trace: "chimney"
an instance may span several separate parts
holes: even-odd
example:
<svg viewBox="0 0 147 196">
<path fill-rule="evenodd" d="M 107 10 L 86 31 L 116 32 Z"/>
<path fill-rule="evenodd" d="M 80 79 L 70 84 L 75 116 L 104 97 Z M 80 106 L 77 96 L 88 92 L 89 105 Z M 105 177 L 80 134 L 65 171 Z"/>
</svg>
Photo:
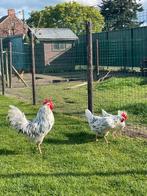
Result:
<svg viewBox="0 0 147 196">
<path fill-rule="evenodd" d="M 15 10 L 13 9 L 8 9 L 8 16 L 12 17 L 15 16 Z"/>
</svg>

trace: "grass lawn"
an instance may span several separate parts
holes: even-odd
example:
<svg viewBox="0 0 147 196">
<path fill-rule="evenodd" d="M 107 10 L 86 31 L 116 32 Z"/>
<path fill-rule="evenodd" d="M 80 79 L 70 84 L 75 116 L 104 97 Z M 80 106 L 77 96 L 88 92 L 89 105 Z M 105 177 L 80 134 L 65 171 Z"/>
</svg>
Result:
<svg viewBox="0 0 147 196">
<path fill-rule="evenodd" d="M 129 118 L 128 122 L 134 125 L 147 125 L 147 81 L 142 77 L 114 77 L 110 79 L 103 82 L 99 84 L 95 82 L 93 86 L 93 94 L 94 110 L 95 114 L 100 114 L 102 108 L 109 112 L 116 114 L 118 110 L 125 110 L 128 112 Z M 37 103 L 41 104 L 43 99 L 47 97 L 52 97 L 55 104 L 55 111 L 58 113 L 66 114 L 80 118 L 84 118 L 84 112 L 87 107 L 87 85 L 78 88 L 72 89 L 68 89 L 66 88 L 72 86 L 83 83 L 76 80 L 76 82 L 62 83 L 50 84 L 43 86 L 37 86 L 36 89 Z M 30 102 L 31 104 L 32 95 L 31 88 L 24 88 L 22 89 L 12 89 L 12 93 Z"/>
<path fill-rule="evenodd" d="M 145 139 L 135 139 L 123 136 L 114 140 L 111 135 L 108 138 L 111 144 L 107 145 L 102 138 L 98 142 L 94 142 L 95 136 L 90 130 L 83 116 L 83 112 L 87 105 L 86 90 L 86 86 L 72 90 L 64 90 L 66 84 L 55 84 L 44 87 L 38 87 L 38 98 L 39 102 L 45 97 L 52 95 L 56 105 L 55 112 L 55 124 L 53 129 L 44 140 L 42 147 L 43 155 L 41 156 L 36 149 L 35 145 L 27 140 L 27 138 L 20 134 L 17 134 L 13 129 L 9 127 L 6 117 L 9 104 L 14 104 L 24 111 L 28 118 L 31 119 L 35 116 L 40 105 L 34 106 L 16 99 L 0 96 L 0 159 L 0 195 L 54 195 L 81 195 L 79 196 L 88 195 L 117 195 L 121 196 L 128 195 L 146 195 L 147 191 L 147 143 Z M 125 108 L 129 115 L 129 122 L 138 124 L 142 123 L 146 124 L 147 119 L 146 108 L 146 98 L 147 86 L 141 78 L 130 78 L 126 79 L 120 78 L 114 78 L 101 84 L 94 84 L 94 98 L 95 96 L 94 106 L 95 112 L 99 113 L 102 108 L 115 113 L 119 109 Z M 30 95 L 28 89 L 18 92 L 28 99 Z"/>
</svg>

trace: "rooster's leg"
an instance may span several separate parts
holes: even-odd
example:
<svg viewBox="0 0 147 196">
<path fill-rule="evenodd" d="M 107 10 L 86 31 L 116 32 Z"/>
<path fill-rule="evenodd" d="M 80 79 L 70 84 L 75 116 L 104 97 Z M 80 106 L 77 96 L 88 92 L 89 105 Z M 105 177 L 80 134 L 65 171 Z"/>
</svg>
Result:
<svg viewBox="0 0 147 196">
<path fill-rule="evenodd" d="M 98 134 L 96 132 L 96 141 L 98 141 Z"/>
<path fill-rule="evenodd" d="M 105 140 L 107 144 L 109 143 L 107 139 L 107 137 L 109 133 L 108 131 L 104 137 Z"/>
<path fill-rule="evenodd" d="M 38 143 L 37 144 L 37 148 L 39 151 L 41 155 L 42 153 L 40 145 L 42 144 Z"/>
</svg>

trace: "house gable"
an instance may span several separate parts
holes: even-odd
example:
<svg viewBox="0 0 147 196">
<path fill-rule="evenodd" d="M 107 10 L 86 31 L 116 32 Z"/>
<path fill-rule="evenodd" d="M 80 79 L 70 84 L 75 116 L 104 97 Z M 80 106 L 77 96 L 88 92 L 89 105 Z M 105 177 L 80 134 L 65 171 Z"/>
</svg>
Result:
<svg viewBox="0 0 147 196">
<path fill-rule="evenodd" d="M 17 18 L 15 14 L 15 10 L 11 9 L 8 10 L 8 15 L 1 18 L 0 21 L 0 36 L 7 37 L 5 36 L 16 35 L 21 35 L 26 33 L 27 32 L 27 28 L 28 28 L 26 24 L 24 24 L 21 20 Z"/>
</svg>

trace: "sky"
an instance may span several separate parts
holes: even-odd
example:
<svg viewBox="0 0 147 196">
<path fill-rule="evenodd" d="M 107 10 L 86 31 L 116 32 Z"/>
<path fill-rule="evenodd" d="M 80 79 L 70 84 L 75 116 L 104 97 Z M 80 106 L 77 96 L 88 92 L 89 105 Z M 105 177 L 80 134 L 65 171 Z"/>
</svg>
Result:
<svg viewBox="0 0 147 196">
<path fill-rule="evenodd" d="M 68 2 L 72 1 L 70 0 L 14 0 L 0 0 L 0 17 L 7 15 L 7 9 L 12 8 L 16 10 L 16 14 L 21 20 L 22 15 L 20 11 L 23 10 L 24 10 L 25 18 L 27 18 L 29 17 L 29 13 L 34 10 L 40 10 L 44 8 L 46 6 L 51 6 L 55 5 L 59 3 Z M 101 4 L 101 0 L 73 0 L 86 5 L 94 6 L 98 4 L 99 5 Z M 145 10 L 147 10 L 147 0 L 141 0 L 140 2 L 142 3 Z"/>
</svg>

